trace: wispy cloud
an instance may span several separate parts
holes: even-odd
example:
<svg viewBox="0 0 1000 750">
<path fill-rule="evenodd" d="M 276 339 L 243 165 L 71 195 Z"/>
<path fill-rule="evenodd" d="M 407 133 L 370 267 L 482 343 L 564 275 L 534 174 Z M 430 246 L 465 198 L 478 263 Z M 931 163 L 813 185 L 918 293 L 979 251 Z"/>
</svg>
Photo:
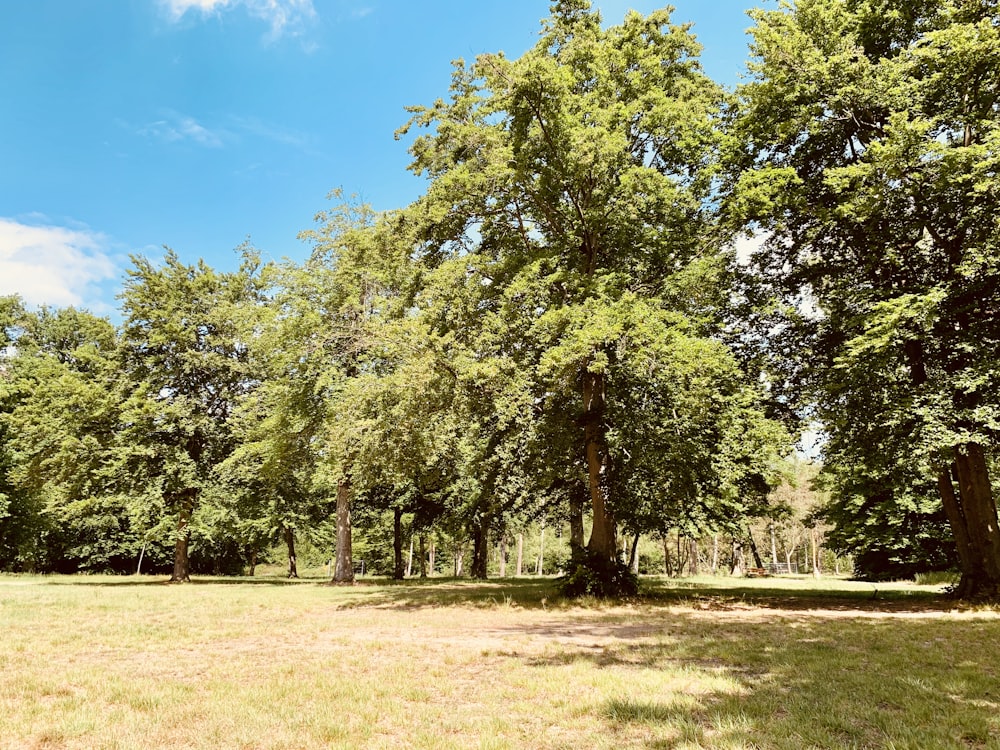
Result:
<svg viewBox="0 0 1000 750">
<path fill-rule="evenodd" d="M 247 134 L 253 136 L 300 149 L 305 149 L 311 145 L 313 138 L 304 133 L 266 122 L 256 117 L 234 116 L 230 118 L 232 124 L 237 130 Z"/>
<path fill-rule="evenodd" d="M 91 304 L 91 297 L 97 298 L 95 286 L 119 275 L 119 269 L 109 253 L 107 237 L 86 229 L 26 222 L 0 217 L 0 295 L 19 294 L 29 305 L 74 306 L 89 306 L 97 312 L 104 312 L 102 304 Z"/>
<path fill-rule="evenodd" d="M 137 133 L 142 136 L 154 138 L 168 142 L 189 141 L 208 148 L 221 148 L 224 143 L 224 132 L 210 129 L 199 123 L 195 118 L 167 111 L 161 119 L 146 124 L 137 129 Z"/>
<path fill-rule="evenodd" d="M 276 38 L 286 34 L 298 35 L 308 23 L 316 19 L 317 14 L 311 0 L 160 0 L 161 5 L 165 7 L 172 20 L 179 21 L 188 11 L 195 11 L 205 15 L 215 15 L 238 7 L 242 8 L 251 15 L 268 23 L 270 27 L 270 37 Z"/>
</svg>

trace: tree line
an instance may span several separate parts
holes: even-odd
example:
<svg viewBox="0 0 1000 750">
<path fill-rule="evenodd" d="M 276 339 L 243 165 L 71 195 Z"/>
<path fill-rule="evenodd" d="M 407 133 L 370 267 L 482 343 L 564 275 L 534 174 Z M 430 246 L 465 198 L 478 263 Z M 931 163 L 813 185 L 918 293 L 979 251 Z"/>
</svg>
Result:
<svg viewBox="0 0 1000 750">
<path fill-rule="evenodd" d="M 533 48 L 515 60 L 498 52 L 455 64 L 447 96 L 413 109 L 397 136 L 411 138 L 412 172 L 425 177 L 426 190 L 408 207 L 379 212 L 339 194 L 302 237 L 313 249 L 305 263 L 263 263 L 253 247 L 241 247 L 239 269 L 225 273 L 167 252 L 161 263 L 133 256 L 121 296 L 121 325 L 72 308 L 27 310 L 16 297 L 0 303 L 0 565 L 9 569 L 121 569 L 139 553 L 162 557 L 172 547 L 173 580 L 186 580 L 200 553 L 247 567 L 276 540 L 286 544 L 294 573 L 295 535 L 305 533 L 336 552 L 333 578 L 351 581 L 353 527 L 391 524 L 394 574 L 403 575 L 404 527 L 425 541 L 431 532 L 470 542 L 470 574 L 484 578 L 494 540 L 506 544 L 510 530 L 545 517 L 568 527 L 567 592 L 623 593 L 636 586 L 622 551 L 639 535 L 696 539 L 721 532 L 741 547 L 753 523 L 774 530 L 789 514 L 780 492 L 795 434 L 817 424 L 826 436 L 819 484 L 830 500 L 808 522 L 831 524 L 830 543 L 870 569 L 958 566 L 964 596 L 995 596 L 1000 588 L 1000 540 L 996 507 L 1000 246 L 1000 13 L 990 0 L 811 0 L 753 12 L 751 55 L 744 84 L 729 92 L 703 74 L 696 38 L 665 9 L 606 26 L 585 0 L 559 0 Z"/>
</svg>

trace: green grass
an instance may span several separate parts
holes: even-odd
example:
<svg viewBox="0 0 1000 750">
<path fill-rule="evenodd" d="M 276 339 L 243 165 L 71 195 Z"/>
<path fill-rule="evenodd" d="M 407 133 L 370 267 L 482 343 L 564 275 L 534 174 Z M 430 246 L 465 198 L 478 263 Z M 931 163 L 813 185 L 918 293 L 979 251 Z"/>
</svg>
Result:
<svg viewBox="0 0 1000 750">
<path fill-rule="evenodd" d="M 191 586 L 170 586 L 155 578 L 0 576 L 0 749 L 12 748 L 582 748 L 1000 748 L 1000 611 L 991 607 L 957 608 L 937 587 L 786 578 L 646 580 L 643 598 L 623 604 L 559 600 L 550 579 L 477 583 L 444 579 L 401 584 L 367 581 L 352 587 L 326 586 L 316 579 L 290 583 L 280 578 L 199 579 Z"/>
</svg>

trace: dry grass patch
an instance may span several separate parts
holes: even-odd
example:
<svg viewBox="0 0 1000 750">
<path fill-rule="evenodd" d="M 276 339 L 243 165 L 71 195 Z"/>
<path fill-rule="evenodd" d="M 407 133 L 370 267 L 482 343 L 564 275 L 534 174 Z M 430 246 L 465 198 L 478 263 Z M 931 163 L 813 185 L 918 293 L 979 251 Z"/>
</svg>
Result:
<svg viewBox="0 0 1000 750">
<path fill-rule="evenodd" d="M 275 585 L 210 581 L 175 587 L 133 578 L 0 579 L 0 748 L 580 748 L 1000 747 L 1000 618 L 994 609 L 956 610 L 932 591 L 903 586 L 881 600 L 851 586 L 805 582 L 661 584 L 646 599 L 623 605 L 561 602 L 548 582 L 527 581 L 481 584 L 451 581 L 339 588 L 310 583 Z"/>
</svg>

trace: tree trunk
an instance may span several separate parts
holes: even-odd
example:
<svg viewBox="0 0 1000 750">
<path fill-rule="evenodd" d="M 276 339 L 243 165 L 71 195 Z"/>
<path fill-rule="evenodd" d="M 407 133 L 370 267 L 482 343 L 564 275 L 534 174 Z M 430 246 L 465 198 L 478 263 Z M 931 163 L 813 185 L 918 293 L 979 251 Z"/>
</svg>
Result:
<svg viewBox="0 0 1000 750">
<path fill-rule="evenodd" d="M 745 562 L 742 542 L 734 535 L 732 541 L 732 560 L 731 575 L 740 577 L 745 575 Z"/>
<path fill-rule="evenodd" d="M 570 544 L 571 560 L 576 561 L 582 559 L 585 545 L 584 510 L 588 496 L 587 485 L 580 483 L 574 483 L 570 491 L 570 512 L 569 516 L 570 532 Z"/>
<path fill-rule="evenodd" d="M 258 556 L 258 550 L 255 544 L 250 550 L 248 576 L 252 578 L 255 574 L 255 569 L 257 564 Z"/>
<path fill-rule="evenodd" d="M 413 535 L 411 530 L 409 547 L 409 551 L 406 568 L 405 576 L 409 578 L 412 574 L 412 565 L 414 553 L 414 544 Z"/>
<path fill-rule="evenodd" d="M 821 577 L 821 573 L 819 555 L 820 549 L 819 551 L 818 530 L 813 526 L 810 530 L 810 540 L 812 560 L 812 573 L 813 577 L 817 578 Z"/>
<path fill-rule="evenodd" d="M 939 488 L 944 508 L 955 539 L 963 577 L 955 594 L 962 598 L 995 598 L 1000 596 L 1000 527 L 995 500 L 992 493 L 985 453 L 981 445 L 972 442 L 953 447 L 954 478 L 958 486 L 957 493 L 947 470 L 939 475 Z M 917 339 L 903 343 L 914 386 L 921 386 L 927 379 L 922 343 Z M 971 131 L 966 129 L 966 140 L 970 138 Z"/>
<path fill-rule="evenodd" d="M 488 519 L 483 519 L 473 525 L 473 558 L 471 572 L 472 578 L 485 581 L 488 577 L 489 528 L 489 524 Z"/>
<path fill-rule="evenodd" d="M 171 582 L 190 582 L 189 544 L 190 536 L 190 520 L 198 490 L 191 490 L 185 490 L 182 494 L 178 518 L 175 542 L 175 549 L 173 573 L 170 579 Z"/>
<path fill-rule="evenodd" d="M 638 546 L 640 539 L 640 534 L 636 533 L 634 536 L 630 551 L 628 566 L 634 574 L 638 575 L 639 571 Z"/>
<path fill-rule="evenodd" d="M 773 520 L 769 524 L 770 540 L 771 544 L 772 562 L 775 567 L 775 573 L 778 565 L 778 560 L 776 538 Z"/>
<path fill-rule="evenodd" d="M 755 564 L 756 568 L 763 569 L 764 565 L 761 558 L 756 544 L 752 534 L 749 528 L 747 528 L 746 534 Z"/>
<path fill-rule="evenodd" d="M 393 509 L 393 549 L 394 557 L 393 580 L 403 580 L 405 570 L 403 560 L 403 534 L 402 519 L 403 511 L 399 506 Z"/>
<path fill-rule="evenodd" d="M 692 537 L 689 542 L 689 576 L 699 576 L 699 549 L 698 540 Z"/>
<path fill-rule="evenodd" d="M 682 556 L 682 534 L 678 528 L 676 539 L 676 556 L 677 560 L 676 571 L 676 576 L 679 577 L 683 574 L 683 569 L 687 561 L 685 556 Z"/>
<path fill-rule="evenodd" d="M 604 412 L 605 386 L 603 374 L 584 371 L 583 376 L 583 396 L 585 452 L 588 474 L 588 485 L 593 517 L 593 526 L 587 548 L 592 555 L 606 562 L 614 563 L 617 556 L 615 522 L 608 501 L 604 479 L 606 457 Z"/>
<path fill-rule="evenodd" d="M 498 563 L 499 567 L 499 577 L 505 578 L 507 573 L 506 569 L 507 557 L 507 535 L 505 533 L 500 536 L 499 545 Z"/>
<path fill-rule="evenodd" d="M 336 502 L 337 528 L 336 553 L 336 561 L 334 581 L 338 583 L 350 583 L 354 581 L 352 545 L 351 496 L 351 489 L 350 480 L 345 478 L 338 483 Z"/>
<path fill-rule="evenodd" d="M 977 442 L 955 447 L 954 454 L 958 492 L 951 491 L 951 510 L 943 492 L 942 497 L 956 541 L 963 570 L 957 594 L 964 598 L 995 598 L 1000 596 L 1000 529 L 995 501 L 992 494 L 985 452 Z M 966 551 L 964 560 L 961 551 L 964 545 Z"/>
<path fill-rule="evenodd" d="M 419 574 L 420 578 L 426 578 L 428 574 L 427 567 L 426 535 L 422 533 L 419 537 L 419 567 L 420 569 Z"/>
<path fill-rule="evenodd" d="M 670 576 L 671 572 L 671 559 L 669 547 L 669 537 L 667 533 L 664 533 L 661 538 L 664 556 L 664 571 L 665 575 Z"/>
<path fill-rule="evenodd" d="M 464 546 L 456 542 L 454 550 L 453 561 L 454 577 L 459 577 L 463 575 L 464 552 Z"/>
<path fill-rule="evenodd" d="M 536 575 L 542 575 L 544 568 L 544 543 L 545 527 L 542 525 L 540 533 L 540 543 L 538 557 L 536 563 Z"/>
<path fill-rule="evenodd" d="M 435 572 L 435 563 L 436 543 L 433 537 L 430 540 L 428 557 L 429 565 L 429 575 L 433 576 Z"/>
<path fill-rule="evenodd" d="M 717 574 L 719 558 L 719 535 L 717 533 L 713 535 L 713 553 L 711 567 L 711 572 L 713 576 Z"/>
<path fill-rule="evenodd" d="M 523 541 L 524 543 L 523 533 L 519 533 L 517 540 L 518 542 L 517 547 L 516 570 L 516 576 L 521 577 L 523 573 Z"/>
<path fill-rule="evenodd" d="M 141 550 L 137 565 L 136 575 L 140 575 L 142 563 L 147 546 L 149 540 L 144 540 Z"/>
<path fill-rule="evenodd" d="M 294 530 L 286 525 L 283 529 L 283 536 L 287 547 L 288 563 L 288 579 L 298 579 L 297 566 L 297 558 L 295 548 Z"/>
</svg>

